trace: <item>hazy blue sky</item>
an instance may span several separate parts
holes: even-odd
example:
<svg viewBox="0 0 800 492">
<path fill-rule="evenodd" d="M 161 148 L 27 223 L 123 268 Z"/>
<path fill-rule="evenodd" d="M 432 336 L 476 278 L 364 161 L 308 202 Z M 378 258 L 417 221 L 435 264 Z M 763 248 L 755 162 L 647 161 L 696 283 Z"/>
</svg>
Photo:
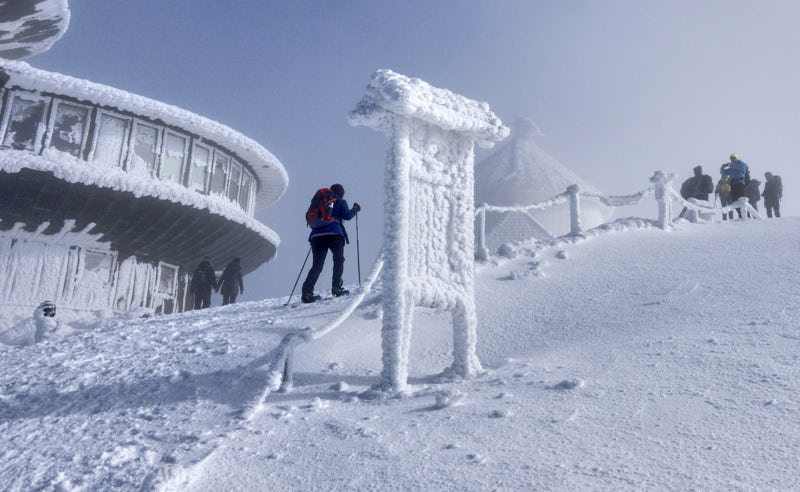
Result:
<svg viewBox="0 0 800 492">
<path fill-rule="evenodd" d="M 96 81 L 173 104 L 227 124 L 264 145 L 282 161 L 291 178 L 287 192 L 277 204 L 257 212 L 257 217 L 280 234 L 282 241 L 277 258 L 246 278 L 246 300 L 288 294 L 307 250 L 307 231 L 302 216 L 314 189 L 340 181 L 347 190 L 346 199 L 363 204 L 360 220 L 362 271 L 367 274 L 382 241 L 382 184 L 384 136 L 368 129 L 348 127 L 346 114 L 359 100 L 372 72 L 386 67 L 487 103 L 508 124 L 519 114 L 537 122 L 544 134 L 538 142 L 541 147 L 606 193 L 619 194 L 642 190 L 656 168 L 688 176 L 699 163 L 717 179 L 719 166 L 734 150 L 750 165 L 753 176 L 763 180 L 764 170 L 781 174 L 788 195 L 800 180 L 794 155 L 800 133 L 800 3 L 789 1 L 414 1 L 135 0 L 70 0 L 71 20 L 68 32 L 50 51 L 26 60 L 37 67 Z M 354 242 L 346 251 L 345 283 L 356 281 L 355 226 L 348 227 Z M 800 200 L 787 195 L 782 206 L 786 214 L 798 215 Z M 329 288 L 330 274 L 326 270 L 317 287 Z"/>
</svg>

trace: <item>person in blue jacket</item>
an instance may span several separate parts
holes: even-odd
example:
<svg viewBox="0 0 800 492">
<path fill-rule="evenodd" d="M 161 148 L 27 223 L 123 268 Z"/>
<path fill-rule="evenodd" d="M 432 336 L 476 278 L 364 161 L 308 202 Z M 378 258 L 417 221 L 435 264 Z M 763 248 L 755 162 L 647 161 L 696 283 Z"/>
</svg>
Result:
<svg viewBox="0 0 800 492">
<path fill-rule="evenodd" d="M 745 195 L 745 187 L 750 178 L 748 165 L 743 161 L 739 159 L 736 153 L 730 154 L 730 163 L 723 164 L 720 169 L 720 173 L 729 177 L 731 192 L 731 201 L 734 202 Z M 742 218 L 742 213 L 741 209 L 737 209 L 738 217 Z"/>
<path fill-rule="evenodd" d="M 309 238 L 313 255 L 313 264 L 302 286 L 301 302 L 308 303 L 315 302 L 314 287 L 323 268 L 328 249 L 333 254 L 332 294 L 336 297 L 350 293 L 343 288 L 343 282 L 342 278 L 344 261 L 344 247 L 349 241 L 343 222 L 352 219 L 361 209 L 360 205 L 355 202 L 351 210 L 344 198 L 345 190 L 341 184 L 334 184 L 330 188 L 337 197 L 334 202 L 331 214 L 332 222 L 326 225 L 312 228 Z"/>
</svg>

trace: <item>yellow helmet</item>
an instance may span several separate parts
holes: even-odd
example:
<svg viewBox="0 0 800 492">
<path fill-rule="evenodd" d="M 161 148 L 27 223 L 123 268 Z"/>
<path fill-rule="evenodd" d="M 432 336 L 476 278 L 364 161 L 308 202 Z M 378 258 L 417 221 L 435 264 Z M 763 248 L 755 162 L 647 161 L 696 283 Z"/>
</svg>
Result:
<svg viewBox="0 0 800 492">
<path fill-rule="evenodd" d="M 730 154 L 730 158 L 735 159 L 739 160 L 738 159 L 738 154 L 734 152 Z"/>
</svg>

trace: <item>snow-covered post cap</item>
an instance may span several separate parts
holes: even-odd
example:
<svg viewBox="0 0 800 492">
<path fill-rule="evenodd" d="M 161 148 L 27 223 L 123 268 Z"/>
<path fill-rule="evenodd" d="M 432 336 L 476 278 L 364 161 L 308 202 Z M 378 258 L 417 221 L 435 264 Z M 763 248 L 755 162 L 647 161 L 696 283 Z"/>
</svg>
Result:
<svg viewBox="0 0 800 492">
<path fill-rule="evenodd" d="M 348 113 L 348 122 L 354 126 L 361 125 L 384 131 L 390 131 L 392 118 L 395 115 L 419 119 L 443 129 L 469 135 L 483 148 L 490 148 L 508 136 L 510 131 L 490 109 L 488 103 L 476 101 L 442 88 L 437 88 L 418 78 L 410 78 L 387 69 L 380 69 L 375 72 L 367 86 L 365 94 L 354 110 Z"/>
</svg>

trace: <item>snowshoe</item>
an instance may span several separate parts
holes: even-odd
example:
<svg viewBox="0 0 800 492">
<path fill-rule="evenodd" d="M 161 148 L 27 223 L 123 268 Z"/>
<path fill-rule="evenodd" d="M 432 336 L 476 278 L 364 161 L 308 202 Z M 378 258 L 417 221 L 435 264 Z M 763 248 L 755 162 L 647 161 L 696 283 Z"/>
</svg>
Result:
<svg viewBox="0 0 800 492">
<path fill-rule="evenodd" d="M 312 294 L 302 294 L 301 299 L 302 303 L 313 303 L 322 299 L 321 296 Z"/>
<path fill-rule="evenodd" d="M 334 297 L 344 296 L 345 295 L 349 295 L 350 291 L 346 289 L 340 288 L 337 288 L 332 290 L 331 292 Z"/>
</svg>

